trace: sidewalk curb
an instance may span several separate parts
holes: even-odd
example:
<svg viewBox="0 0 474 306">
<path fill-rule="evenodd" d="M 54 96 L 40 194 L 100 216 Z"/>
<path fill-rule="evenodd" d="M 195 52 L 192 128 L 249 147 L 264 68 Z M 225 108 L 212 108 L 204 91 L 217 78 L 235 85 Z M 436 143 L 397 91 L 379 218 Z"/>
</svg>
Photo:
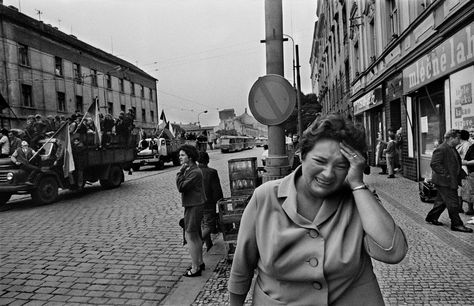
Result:
<svg viewBox="0 0 474 306">
<path fill-rule="evenodd" d="M 202 276 L 194 278 L 182 277 L 180 280 L 171 291 L 169 295 L 165 298 L 161 304 L 166 306 L 183 305 L 191 305 L 196 299 L 198 295 L 203 289 L 206 284 L 211 277 L 217 265 L 226 254 L 225 244 L 221 234 L 213 241 L 214 245 L 210 252 L 205 252 L 203 255 L 203 260 L 206 265 L 206 270 L 202 272 Z"/>
</svg>

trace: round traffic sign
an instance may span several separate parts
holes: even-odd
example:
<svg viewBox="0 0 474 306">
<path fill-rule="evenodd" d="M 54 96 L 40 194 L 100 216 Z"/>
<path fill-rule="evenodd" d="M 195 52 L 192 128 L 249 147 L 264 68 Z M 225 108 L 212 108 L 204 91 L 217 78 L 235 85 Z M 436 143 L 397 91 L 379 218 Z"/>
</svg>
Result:
<svg viewBox="0 0 474 306">
<path fill-rule="evenodd" d="M 256 120 L 263 124 L 270 125 L 277 125 L 283 123 L 293 113 L 296 103 L 296 91 L 286 79 L 279 75 L 270 74 L 259 78 L 253 85 L 249 94 L 249 107 Z"/>
</svg>

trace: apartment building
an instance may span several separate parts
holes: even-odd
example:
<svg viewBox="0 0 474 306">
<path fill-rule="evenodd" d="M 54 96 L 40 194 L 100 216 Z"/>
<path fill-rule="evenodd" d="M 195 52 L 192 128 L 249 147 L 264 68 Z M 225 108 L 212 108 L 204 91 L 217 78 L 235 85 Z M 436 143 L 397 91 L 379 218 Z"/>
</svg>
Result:
<svg viewBox="0 0 474 306">
<path fill-rule="evenodd" d="M 328 67 L 325 72 L 324 51 L 320 45 L 329 43 L 327 57 L 331 56 L 330 50 L 337 49 L 337 41 L 348 48 L 349 58 L 339 57 L 330 64 L 343 68 L 342 60 L 349 63 L 350 104 L 353 118 L 365 126 L 368 136 L 370 162 L 374 165 L 376 141 L 379 136 L 387 140 L 387 129 L 402 130 L 402 174 L 415 181 L 431 176 L 429 163 L 435 147 L 442 141 L 445 131 L 452 128 L 466 129 L 474 125 L 473 87 L 474 83 L 474 2 L 466 0 L 364 0 L 346 1 L 333 1 L 320 1 L 317 9 L 325 7 L 319 14 L 324 14 L 325 25 L 319 25 L 321 18 L 315 28 L 311 63 L 313 70 L 312 76 L 315 92 L 322 96 L 326 85 L 335 86 L 334 68 Z M 332 94 L 324 98 L 329 101 L 323 107 L 324 112 L 343 111 L 347 102 Z M 326 33 L 335 27 L 336 20 L 347 30 L 348 40 L 327 41 L 327 37 L 336 37 Z M 341 10 L 345 10 L 345 23 L 340 20 Z"/>
<path fill-rule="evenodd" d="M 0 5 L 0 94 L 9 106 L 0 112 L 1 126 L 8 128 L 22 128 L 28 115 L 40 114 L 44 116 L 57 115 L 68 117 L 76 111 L 84 113 L 95 99 L 99 100 L 101 113 L 109 113 L 117 118 L 120 112 L 132 109 L 136 112 L 135 125 L 150 133 L 155 128 L 158 121 L 157 80 L 136 66 L 113 55 L 92 46 L 49 25 L 21 13 L 15 7 Z"/>
</svg>

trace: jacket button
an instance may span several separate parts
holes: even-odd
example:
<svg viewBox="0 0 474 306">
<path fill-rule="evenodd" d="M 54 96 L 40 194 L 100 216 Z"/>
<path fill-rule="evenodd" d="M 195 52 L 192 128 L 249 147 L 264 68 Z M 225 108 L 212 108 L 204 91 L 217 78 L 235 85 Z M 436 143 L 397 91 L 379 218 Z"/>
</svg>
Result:
<svg viewBox="0 0 474 306">
<path fill-rule="evenodd" d="M 314 289 L 319 290 L 323 287 L 322 286 L 319 282 L 313 282 L 312 286 L 313 286 Z"/>
<path fill-rule="evenodd" d="M 315 267 L 318 265 L 318 259 L 314 257 L 312 258 L 310 258 L 309 262 L 310 266 Z"/>
<path fill-rule="evenodd" d="M 309 236 L 312 238 L 316 238 L 320 235 L 319 234 L 316 230 L 312 229 L 310 230 L 309 231 Z"/>
</svg>

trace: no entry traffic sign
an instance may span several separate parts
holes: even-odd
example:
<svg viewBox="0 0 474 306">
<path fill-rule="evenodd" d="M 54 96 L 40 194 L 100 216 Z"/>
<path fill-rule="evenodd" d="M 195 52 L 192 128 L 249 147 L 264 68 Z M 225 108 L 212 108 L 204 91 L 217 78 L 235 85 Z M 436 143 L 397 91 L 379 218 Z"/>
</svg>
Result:
<svg viewBox="0 0 474 306">
<path fill-rule="evenodd" d="M 270 125 L 277 125 L 283 123 L 291 114 L 295 108 L 296 100 L 296 94 L 295 90 L 287 80 L 281 76 L 271 74 L 259 78 L 252 87 L 249 94 L 249 107 L 256 120 L 263 124 Z"/>
</svg>

